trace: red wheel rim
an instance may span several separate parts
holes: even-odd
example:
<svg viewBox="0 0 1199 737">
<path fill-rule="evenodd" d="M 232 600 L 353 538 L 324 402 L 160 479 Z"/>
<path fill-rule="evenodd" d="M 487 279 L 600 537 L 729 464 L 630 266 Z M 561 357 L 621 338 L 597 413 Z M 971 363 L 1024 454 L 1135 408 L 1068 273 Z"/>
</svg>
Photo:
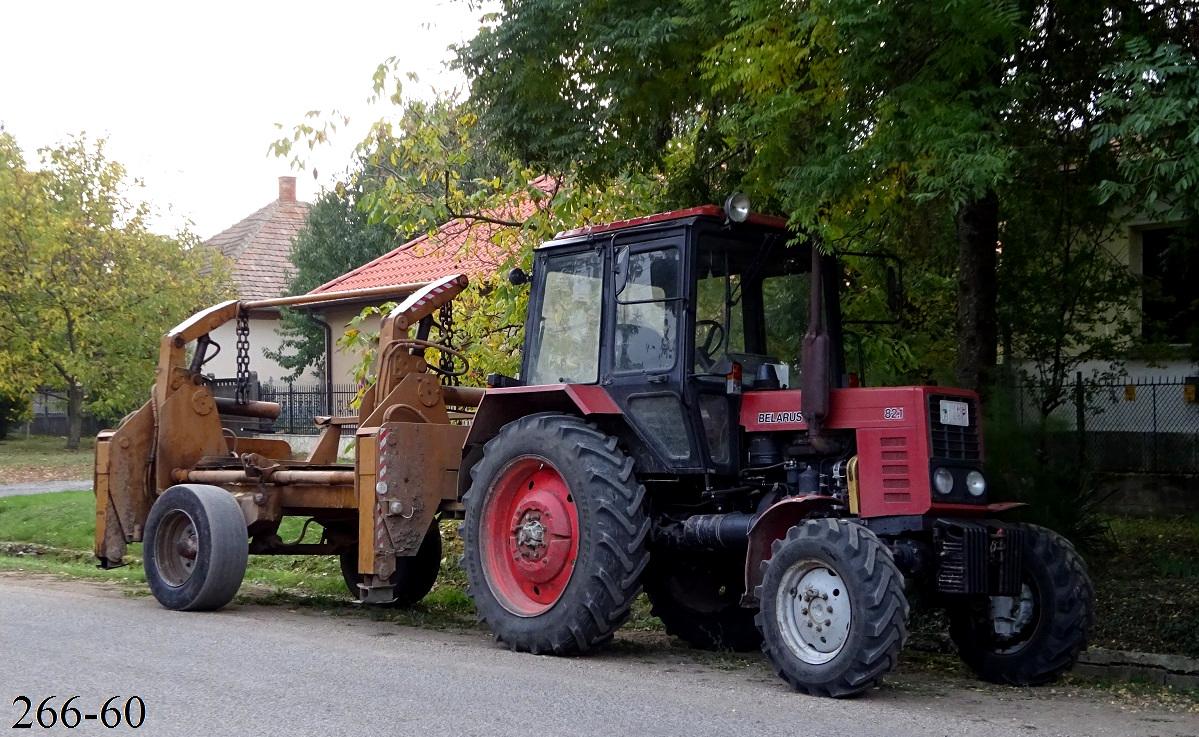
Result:
<svg viewBox="0 0 1199 737">
<path fill-rule="evenodd" d="M 572 575 L 578 551 L 578 514 L 570 490 L 559 472 L 547 462 L 539 458 L 526 457 L 515 459 L 503 468 L 489 490 L 481 520 L 484 572 L 492 591 L 501 605 L 517 616 L 536 616 L 549 610 L 561 596 Z"/>
</svg>

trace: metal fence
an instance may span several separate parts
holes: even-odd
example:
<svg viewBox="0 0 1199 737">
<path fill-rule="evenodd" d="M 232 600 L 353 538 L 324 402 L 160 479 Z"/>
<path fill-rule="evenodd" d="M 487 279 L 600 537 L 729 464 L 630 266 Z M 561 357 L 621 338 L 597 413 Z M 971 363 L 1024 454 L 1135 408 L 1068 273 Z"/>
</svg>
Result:
<svg viewBox="0 0 1199 737">
<path fill-rule="evenodd" d="M 334 384 L 331 391 L 323 384 L 259 383 L 255 372 L 250 373 L 247 399 L 254 401 L 278 402 L 281 409 L 280 417 L 275 421 L 221 415 L 222 424 L 240 434 L 251 433 L 278 433 L 308 435 L 320 434 L 313 418 L 324 415 L 351 416 L 358 412 L 349 405 L 358 392 L 355 384 Z M 21 427 L 10 430 L 13 435 L 23 434 L 65 436 L 68 430 L 68 422 L 65 397 L 55 392 L 43 389 L 34 394 L 32 418 Z M 100 429 L 117 427 L 119 420 L 100 419 L 85 414 L 82 425 L 83 436 L 94 436 Z M 236 379 L 209 379 L 215 396 L 233 398 L 236 392 Z"/>
<path fill-rule="evenodd" d="M 1024 384 L 1016 387 L 1020 422 L 1027 426 L 1037 425 L 1044 419 L 1051 451 L 1055 454 L 1078 459 L 1084 465 L 1096 471 L 1116 473 L 1199 474 L 1199 403 L 1195 396 L 1194 377 L 1161 377 L 1106 381 L 1088 380 L 1078 374 L 1065 388 L 1064 401 L 1043 418 L 1039 400 L 1044 394 L 1044 385 Z"/>
<path fill-rule="evenodd" d="M 267 383 L 258 385 L 258 400 L 279 403 L 281 410 L 280 418 L 264 427 L 262 431 L 291 434 L 318 434 L 319 430 L 314 423 L 314 417 L 327 415 L 338 416 L 356 416 L 358 411 L 349 406 L 357 394 L 357 386 L 353 384 L 333 384 L 331 395 L 325 385 L 305 385 L 290 383 Z"/>
<path fill-rule="evenodd" d="M 32 413 L 29 419 L 19 427 L 10 429 L 10 435 L 44 435 L 66 437 L 69 431 L 69 422 L 67 412 L 67 401 L 65 395 L 45 388 L 37 390 L 32 398 Z M 81 428 L 81 436 L 94 436 L 100 429 L 116 425 L 115 421 L 96 418 L 86 414 L 82 417 Z"/>
<path fill-rule="evenodd" d="M 299 384 L 287 382 L 275 383 L 271 382 L 259 383 L 256 372 L 249 372 L 247 400 L 273 402 L 280 404 L 280 417 L 274 421 L 262 419 L 237 417 L 221 415 L 222 424 L 240 434 L 249 433 L 275 433 L 305 435 L 316 435 L 320 432 L 313 421 L 318 416 L 350 416 L 358 413 L 349 406 L 357 394 L 357 386 L 353 384 L 335 384 L 330 387 L 323 384 Z M 215 396 L 233 398 L 236 394 L 236 379 L 213 379 L 209 382 Z"/>
</svg>

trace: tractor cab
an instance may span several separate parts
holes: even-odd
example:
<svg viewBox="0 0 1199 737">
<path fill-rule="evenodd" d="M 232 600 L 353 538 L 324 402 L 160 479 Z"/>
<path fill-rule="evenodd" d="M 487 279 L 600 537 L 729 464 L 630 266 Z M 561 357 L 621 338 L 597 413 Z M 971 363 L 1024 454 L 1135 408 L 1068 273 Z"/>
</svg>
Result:
<svg viewBox="0 0 1199 737">
<path fill-rule="evenodd" d="M 642 441 L 637 466 L 647 473 L 702 473 L 735 477 L 741 455 L 735 426 L 742 390 L 799 387 L 801 379 L 800 350 L 809 315 L 812 259 L 812 242 L 792 243 L 794 236 L 781 218 L 750 215 L 746 222 L 733 222 L 720 208 L 708 206 L 563 233 L 536 250 L 521 380 L 524 385 L 602 385 Z M 832 345 L 840 346 L 835 279 L 823 279 Z M 837 349 L 830 374 L 840 384 L 843 360 Z"/>
</svg>

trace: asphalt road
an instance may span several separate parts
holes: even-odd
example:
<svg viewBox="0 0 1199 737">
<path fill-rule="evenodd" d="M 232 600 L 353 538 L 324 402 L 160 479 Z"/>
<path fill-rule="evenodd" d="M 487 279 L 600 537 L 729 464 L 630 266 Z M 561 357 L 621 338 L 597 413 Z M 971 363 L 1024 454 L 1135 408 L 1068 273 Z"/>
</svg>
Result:
<svg viewBox="0 0 1199 737">
<path fill-rule="evenodd" d="M 29 482 L 6 484 L 0 484 L 0 497 L 38 494 L 76 490 L 92 490 L 93 481 L 89 480 L 77 480 L 75 481 L 57 481 Z"/>
<path fill-rule="evenodd" d="M 35 704 L 49 695 L 80 695 L 73 705 L 94 713 L 109 696 L 140 696 L 146 706 L 145 724 L 134 733 L 159 736 L 194 735 L 492 735 L 698 736 L 943 735 L 959 736 L 1028 735 L 1199 735 L 1199 715 L 1123 706 L 1096 692 L 1054 697 L 1050 693 L 937 685 L 880 689 L 855 700 L 835 701 L 794 695 L 763 669 L 720 669 L 685 656 L 665 657 L 627 647 L 598 656 L 564 659 L 511 653 L 492 644 L 484 634 L 412 629 L 361 617 L 295 613 L 280 607 L 233 606 L 214 614 L 163 611 L 151 597 L 130 598 L 114 587 L 3 575 L 0 586 L 0 729 L 8 728 L 25 708 L 12 700 L 25 695 Z M 128 731 L 85 720 L 73 734 L 107 734 Z M 27 734 L 58 731 L 35 728 Z"/>
</svg>

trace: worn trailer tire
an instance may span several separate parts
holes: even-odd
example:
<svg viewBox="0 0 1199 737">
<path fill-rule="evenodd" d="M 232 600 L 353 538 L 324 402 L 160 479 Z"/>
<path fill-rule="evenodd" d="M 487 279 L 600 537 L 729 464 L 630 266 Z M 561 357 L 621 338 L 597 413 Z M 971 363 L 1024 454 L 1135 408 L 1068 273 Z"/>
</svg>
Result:
<svg viewBox="0 0 1199 737">
<path fill-rule="evenodd" d="M 628 617 L 648 558 L 646 544 L 650 523 L 643 505 L 645 489 L 634 477 L 632 461 L 618 448 L 616 440 L 577 417 L 544 412 L 510 422 L 485 446 L 483 458 L 473 467 L 471 488 L 464 497 L 465 519 L 460 529 L 464 542 L 463 560 L 468 582 L 467 594 L 475 601 L 479 621 L 490 627 L 494 638 L 515 650 L 563 655 L 583 653 L 608 640 Z"/>
<path fill-rule="evenodd" d="M 238 503 L 230 493 L 218 487 L 195 484 L 180 484 L 167 489 L 154 503 L 148 516 L 143 539 L 144 566 L 147 582 L 155 598 L 167 609 L 197 611 L 218 609 L 229 603 L 237 592 L 244 578 L 248 557 L 248 538 L 244 517 Z"/>
<path fill-rule="evenodd" d="M 442 540 L 438 523 L 434 519 L 414 556 L 396 556 L 396 568 L 390 579 L 396 599 L 383 605 L 406 609 L 424 598 L 432 589 L 439 573 L 442 556 Z M 343 578 L 352 597 L 356 600 L 359 595 L 358 584 L 363 580 L 358 571 L 358 549 L 356 545 L 340 555 L 340 565 Z"/>
<path fill-rule="evenodd" d="M 763 650 L 776 673 L 796 691 L 827 697 L 850 697 L 874 686 L 896 665 L 898 654 L 906 639 L 906 624 L 909 608 L 903 589 L 904 581 L 889 550 L 872 532 L 857 523 L 835 519 L 814 519 L 791 528 L 784 539 L 773 542 L 771 558 L 763 562 L 763 581 L 757 592 L 761 608 L 756 620 L 763 636 Z"/>
<path fill-rule="evenodd" d="M 1071 543 L 1053 531 L 1034 525 L 1019 525 L 1024 530 L 1022 592 L 1020 597 L 962 597 L 947 607 L 950 623 L 950 634 L 964 662 L 983 680 L 1007 685 L 1026 686 L 1048 683 L 1069 669 L 1086 646 L 1093 619 L 1093 588 L 1085 563 Z M 998 634 L 994 618 L 1003 609 L 1012 633 Z"/>
<path fill-rule="evenodd" d="M 719 552 L 691 551 L 681 553 L 654 551 L 643 578 L 643 585 L 652 605 L 651 614 L 662 620 L 667 633 L 681 639 L 694 648 L 704 650 L 729 650 L 747 652 L 759 649 L 763 638 L 754 621 L 758 609 L 740 607 L 744 586 L 744 551 L 728 550 Z"/>
</svg>

